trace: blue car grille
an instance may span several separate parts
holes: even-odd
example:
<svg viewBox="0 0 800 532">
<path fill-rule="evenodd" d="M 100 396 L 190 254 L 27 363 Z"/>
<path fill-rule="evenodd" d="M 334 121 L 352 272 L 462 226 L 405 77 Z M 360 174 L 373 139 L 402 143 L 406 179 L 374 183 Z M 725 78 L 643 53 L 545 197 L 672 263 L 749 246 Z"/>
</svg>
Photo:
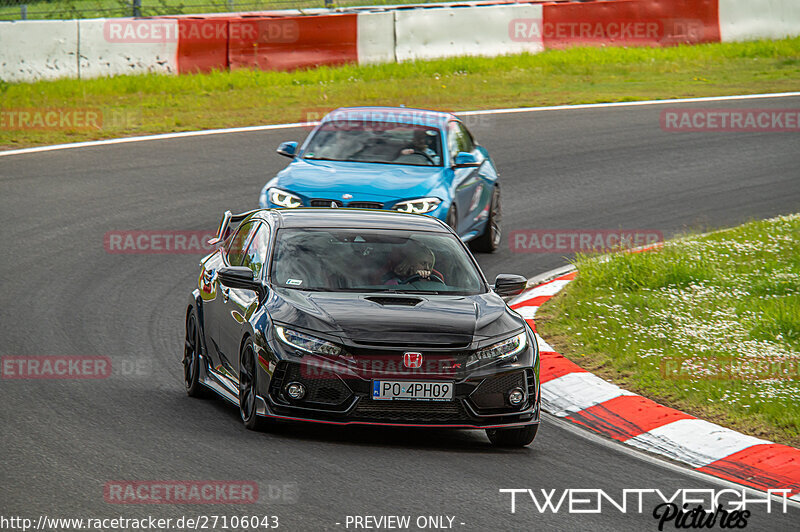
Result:
<svg viewBox="0 0 800 532">
<path fill-rule="evenodd" d="M 344 206 L 343 201 L 328 199 L 317 198 L 309 200 L 309 205 L 312 207 L 321 207 L 328 208 L 335 207 L 340 208 Z M 366 201 L 354 201 L 347 204 L 346 207 L 350 208 L 367 209 L 383 209 L 383 203 Z"/>
<path fill-rule="evenodd" d="M 383 209 L 383 203 L 375 202 L 366 202 L 357 201 L 348 203 L 347 208 L 371 209 Z"/>
<path fill-rule="evenodd" d="M 335 203 L 336 207 L 341 207 L 343 206 L 342 202 L 337 200 L 323 199 L 311 199 L 309 203 L 311 207 L 332 207 Z"/>
</svg>

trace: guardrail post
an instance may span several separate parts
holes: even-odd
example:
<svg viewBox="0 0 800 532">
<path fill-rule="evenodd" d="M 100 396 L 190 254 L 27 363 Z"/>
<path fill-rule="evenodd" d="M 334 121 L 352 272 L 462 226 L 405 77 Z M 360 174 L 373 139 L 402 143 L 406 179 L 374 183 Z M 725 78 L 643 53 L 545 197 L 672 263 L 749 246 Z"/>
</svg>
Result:
<svg viewBox="0 0 800 532">
<path fill-rule="evenodd" d="M 333 0 L 324 0 L 324 7 L 327 8 L 331 8 L 332 4 L 333 4 Z"/>
<path fill-rule="evenodd" d="M 133 17 L 141 17 L 141 0 L 133 0 Z"/>
<path fill-rule="evenodd" d="M 20 6 L 21 14 L 21 20 L 27 20 L 27 4 L 24 4 Z"/>
</svg>

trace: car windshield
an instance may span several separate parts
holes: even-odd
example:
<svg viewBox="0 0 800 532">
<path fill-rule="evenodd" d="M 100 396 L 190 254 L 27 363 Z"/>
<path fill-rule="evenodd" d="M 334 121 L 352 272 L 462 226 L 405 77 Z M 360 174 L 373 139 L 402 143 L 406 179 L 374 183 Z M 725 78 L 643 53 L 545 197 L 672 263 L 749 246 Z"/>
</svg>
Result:
<svg viewBox="0 0 800 532">
<path fill-rule="evenodd" d="M 448 233 L 414 232 L 399 230 L 354 229 L 280 229 L 278 233 L 271 264 L 271 281 L 274 286 L 310 291 L 439 293 L 457 295 L 469 295 L 486 292 L 486 286 L 477 268 L 455 236 Z"/>
<path fill-rule="evenodd" d="M 442 166 L 441 134 L 439 129 L 430 126 L 383 122 L 335 120 L 323 123 L 316 131 L 304 149 L 303 158 L 311 160 L 327 160 L 395 164 L 418 166 Z"/>
</svg>

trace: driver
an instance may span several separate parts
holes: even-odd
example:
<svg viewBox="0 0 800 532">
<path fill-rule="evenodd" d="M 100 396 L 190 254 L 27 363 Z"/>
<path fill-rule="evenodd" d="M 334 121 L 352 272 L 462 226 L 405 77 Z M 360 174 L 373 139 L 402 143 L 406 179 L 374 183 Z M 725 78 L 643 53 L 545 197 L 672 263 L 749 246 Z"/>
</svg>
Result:
<svg viewBox="0 0 800 532">
<path fill-rule="evenodd" d="M 435 149 L 433 149 L 432 145 L 436 135 L 436 130 L 415 129 L 413 133 L 413 138 L 411 144 L 407 147 L 402 149 L 400 153 L 401 156 L 407 155 L 420 154 L 424 155 L 437 165 L 439 157 Z"/>
<path fill-rule="evenodd" d="M 384 285 L 394 285 L 403 284 L 415 277 L 425 280 L 431 280 L 432 274 L 436 280 L 442 279 L 442 275 L 433 268 L 435 261 L 435 255 L 428 247 L 421 243 L 414 241 L 409 241 L 408 243 L 392 255 L 389 262 L 389 271 L 384 275 L 382 280 Z"/>
</svg>

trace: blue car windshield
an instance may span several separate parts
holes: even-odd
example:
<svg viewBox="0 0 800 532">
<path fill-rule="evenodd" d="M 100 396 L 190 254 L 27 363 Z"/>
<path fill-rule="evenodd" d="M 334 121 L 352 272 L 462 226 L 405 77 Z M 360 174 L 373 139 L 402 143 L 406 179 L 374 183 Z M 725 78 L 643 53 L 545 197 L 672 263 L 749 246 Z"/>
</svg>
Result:
<svg viewBox="0 0 800 532">
<path fill-rule="evenodd" d="M 376 122 L 353 120 L 334 120 L 322 124 L 315 132 L 304 149 L 303 158 L 311 160 L 323 160 L 394 164 L 418 166 L 442 166 L 441 134 L 439 129 L 429 126 L 387 122 Z"/>
<path fill-rule="evenodd" d="M 337 292 L 395 292 L 470 295 L 487 292 L 486 286 L 476 266 L 457 237 L 448 233 L 369 229 L 301 229 L 288 228 L 277 231 L 275 250 L 271 261 L 270 278 L 273 286 L 299 290 Z"/>
</svg>

